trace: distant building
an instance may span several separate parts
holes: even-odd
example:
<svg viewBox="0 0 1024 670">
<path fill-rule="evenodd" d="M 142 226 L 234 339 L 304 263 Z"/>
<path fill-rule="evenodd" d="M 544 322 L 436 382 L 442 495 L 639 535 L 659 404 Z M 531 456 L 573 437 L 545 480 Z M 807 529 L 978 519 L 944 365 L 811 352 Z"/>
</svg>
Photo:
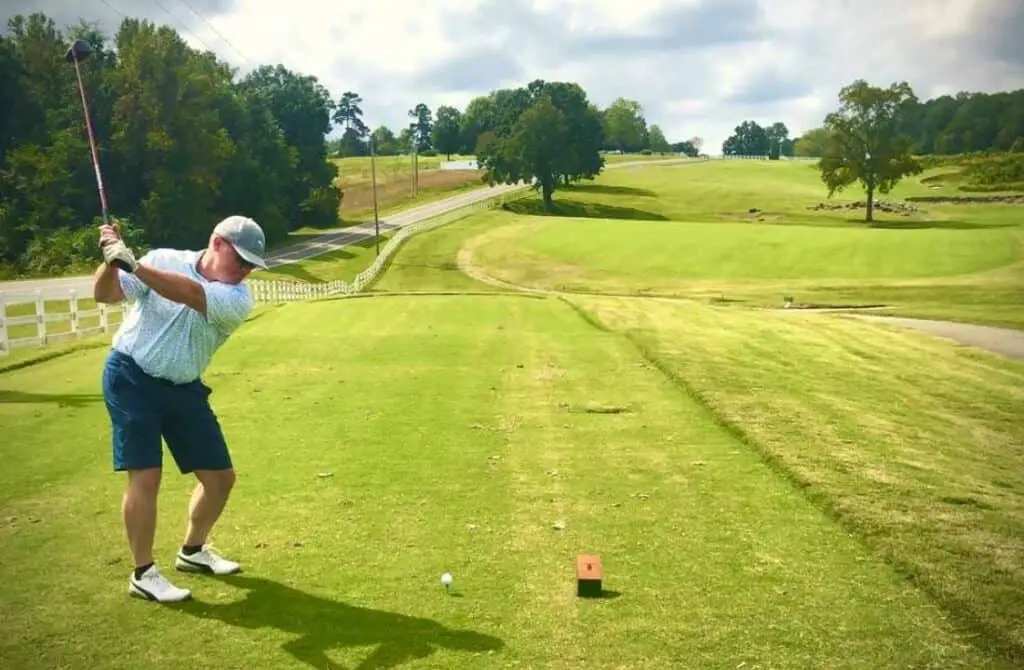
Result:
<svg viewBox="0 0 1024 670">
<path fill-rule="evenodd" d="M 440 166 L 440 170 L 475 170 L 480 169 L 476 160 L 462 160 L 460 161 L 441 161 Z"/>
</svg>

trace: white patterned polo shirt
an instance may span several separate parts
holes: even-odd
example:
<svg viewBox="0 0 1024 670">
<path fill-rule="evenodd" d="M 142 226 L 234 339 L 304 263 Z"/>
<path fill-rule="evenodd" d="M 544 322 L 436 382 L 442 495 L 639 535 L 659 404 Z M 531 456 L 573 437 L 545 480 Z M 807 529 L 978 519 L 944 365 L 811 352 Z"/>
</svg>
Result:
<svg viewBox="0 0 1024 670">
<path fill-rule="evenodd" d="M 212 359 L 214 353 L 244 321 L 253 308 L 253 300 L 247 286 L 210 281 L 198 273 L 196 266 L 202 251 L 155 249 L 138 259 L 151 267 L 184 274 L 200 283 L 206 294 L 207 316 L 185 305 L 168 300 L 147 286 L 133 274 L 118 270 L 121 287 L 130 305 L 113 339 L 113 348 L 133 358 L 147 374 L 176 383 L 185 383 L 200 379 Z"/>
</svg>

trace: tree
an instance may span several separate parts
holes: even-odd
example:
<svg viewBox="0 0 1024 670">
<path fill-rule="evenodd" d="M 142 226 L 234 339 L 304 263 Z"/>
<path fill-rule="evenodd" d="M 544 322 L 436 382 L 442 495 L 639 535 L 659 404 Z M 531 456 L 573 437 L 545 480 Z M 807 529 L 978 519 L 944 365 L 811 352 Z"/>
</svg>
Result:
<svg viewBox="0 0 1024 670">
<path fill-rule="evenodd" d="M 120 222 L 137 252 L 163 244 L 197 248 L 207 241 L 212 222 L 229 213 L 243 212 L 261 222 L 269 244 L 282 240 L 295 225 L 336 225 L 341 194 L 334 183 L 336 168 L 326 158 L 325 135 L 330 127 L 331 97 L 314 79 L 267 65 L 238 82 L 231 66 L 212 53 L 193 49 L 171 28 L 132 18 L 123 19 L 112 37 L 105 36 L 96 25 L 83 21 L 61 30 L 42 13 L 10 17 L 0 45 L 0 159 L 0 272 L 5 274 L 87 272 L 100 260 L 95 234 L 101 214 L 74 69 L 63 59 L 71 39 L 88 41 L 93 51 L 81 70 L 111 215 Z"/>
<path fill-rule="evenodd" d="M 648 147 L 648 132 L 641 105 L 636 101 L 619 97 L 603 112 L 604 121 L 605 147 L 615 149 L 626 153 L 638 152 Z"/>
<path fill-rule="evenodd" d="M 558 184 L 563 151 L 568 143 L 569 131 L 564 114 L 554 106 L 549 96 L 545 95 L 524 112 L 513 128 L 511 136 L 505 140 L 494 143 L 484 157 L 485 177 L 492 185 L 496 182 L 513 183 L 526 179 L 535 179 L 537 186 L 541 191 L 545 210 L 552 209 L 552 196 Z"/>
<path fill-rule="evenodd" d="M 409 116 L 415 119 L 408 127 L 412 130 L 418 154 L 429 150 L 431 146 L 432 117 L 430 108 L 423 103 L 419 103 L 413 109 L 408 112 Z"/>
<path fill-rule="evenodd" d="M 666 153 L 671 149 L 660 127 L 656 124 L 650 127 L 650 151 L 657 153 Z"/>
<path fill-rule="evenodd" d="M 912 140 L 903 130 L 909 115 L 917 104 L 917 100 L 910 86 L 905 82 L 894 83 L 886 89 L 870 86 L 865 80 L 857 80 L 839 92 L 840 108 L 825 117 L 824 126 L 828 134 L 828 140 L 819 165 L 822 179 L 828 188 L 829 197 L 856 181 L 860 181 L 867 194 L 866 221 L 873 222 L 873 202 L 875 191 L 887 193 L 903 176 L 922 172 L 922 167 L 911 155 Z"/>
<path fill-rule="evenodd" d="M 338 149 L 343 156 L 353 156 L 364 155 L 368 152 L 364 139 L 370 131 L 362 119 L 363 112 L 360 106 L 362 99 L 356 92 L 346 91 L 341 97 L 334 111 L 332 120 L 337 124 L 344 126 L 344 131 Z"/>
<path fill-rule="evenodd" d="M 334 104 L 329 93 L 314 76 L 297 74 L 281 65 L 273 66 L 261 66 L 247 75 L 240 84 L 241 90 L 268 107 L 272 112 L 287 143 L 296 153 L 297 157 L 288 206 L 286 210 L 289 222 L 293 229 L 305 226 L 323 228 L 337 225 L 341 194 L 334 181 L 338 173 L 337 165 L 327 161 L 325 136 L 330 130 Z"/>
<path fill-rule="evenodd" d="M 375 146 L 375 153 L 378 155 L 396 155 L 402 152 L 398 140 L 391 129 L 383 125 L 376 129 L 370 134 Z"/>
<path fill-rule="evenodd" d="M 814 128 L 807 131 L 799 138 L 794 143 L 794 155 L 804 157 L 821 157 L 824 153 L 828 140 L 828 131 L 824 128 Z"/>
<path fill-rule="evenodd" d="M 770 147 L 770 139 L 766 130 L 754 121 L 746 120 L 736 127 L 734 134 L 726 139 L 723 143 L 723 154 L 728 155 L 753 156 L 763 156 L 768 155 Z"/>
<path fill-rule="evenodd" d="M 675 144 L 670 145 L 671 152 L 683 154 L 690 157 L 697 157 L 699 154 L 699 149 L 694 145 L 692 140 L 686 140 L 686 141 L 674 143 Z"/>
<path fill-rule="evenodd" d="M 546 82 L 539 79 L 531 82 L 527 88 L 534 104 L 547 95 L 553 104 L 564 116 L 568 133 L 559 166 L 559 174 L 563 184 L 568 185 L 575 181 L 591 178 L 600 172 L 604 163 L 599 151 L 604 142 L 603 127 L 600 111 L 588 101 L 585 91 L 577 83 L 561 82 Z"/>
<path fill-rule="evenodd" d="M 342 95 L 333 113 L 333 121 L 340 125 L 344 125 L 346 131 L 353 130 L 358 137 L 364 137 L 369 131 L 362 119 L 363 112 L 360 106 L 362 99 L 357 93 L 350 91 L 346 91 Z"/>
<path fill-rule="evenodd" d="M 449 161 L 452 153 L 457 153 L 462 145 L 461 128 L 461 113 L 454 107 L 442 105 L 438 107 L 432 131 L 432 142 L 435 149 L 440 153 L 444 153 Z"/>
<path fill-rule="evenodd" d="M 532 180 L 541 192 L 545 209 L 550 210 L 553 205 L 552 196 L 559 185 L 595 177 L 605 165 L 600 150 L 604 139 L 601 115 L 598 109 L 587 100 L 586 94 L 577 83 L 535 81 L 525 89 L 507 90 L 495 93 L 491 127 L 479 134 L 475 150 L 487 183 L 514 183 L 524 180 Z M 512 114 L 525 100 L 530 102 L 514 119 Z"/>
<path fill-rule="evenodd" d="M 775 122 L 764 131 L 769 141 L 769 157 L 773 157 L 777 159 L 784 155 L 793 156 L 793 141 L 789 139 L 789 131 L 785 124 L 781 122 Z"/>
</svg>

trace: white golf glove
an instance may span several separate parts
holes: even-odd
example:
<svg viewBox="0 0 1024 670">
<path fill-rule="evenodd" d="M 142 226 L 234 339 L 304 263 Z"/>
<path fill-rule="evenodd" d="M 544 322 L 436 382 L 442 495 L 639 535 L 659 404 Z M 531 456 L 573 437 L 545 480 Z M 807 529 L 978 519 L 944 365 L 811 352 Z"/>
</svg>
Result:
<svg viewBox="0 0 1024 670">
<path fill-rule="evenodd" d="M 137 267 L 137 262 L 132 251 L 120 239 L 106 244 L 102 248 L 105 263 L 110 264 L 119 263 L 122 269 L 134 273 Z"/>
</svg>

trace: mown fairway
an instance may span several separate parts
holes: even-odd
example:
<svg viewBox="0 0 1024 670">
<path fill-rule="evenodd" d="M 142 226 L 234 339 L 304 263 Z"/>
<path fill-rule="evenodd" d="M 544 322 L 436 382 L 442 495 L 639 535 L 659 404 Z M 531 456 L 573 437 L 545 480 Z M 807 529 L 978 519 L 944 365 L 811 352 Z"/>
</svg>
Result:
<svg viewBox="0 0 1024 670">
<path fill-rule="evenodd" d="M 825 200 L 823 188 L 809 163 L 717 162 L 702 165 L 667 166 L 609 172 L 592 184 L 584 184 L 555 195 L 561 217 L 540 216 L 536 201 L 516 205 L 518 217 L 496 216 L 494 232 L 473 241 L 473 262 L 488 269 L 495 277 L 517 284 L 564 290 L 672 295 L 777 307 L 789 296 L 801 303 L 844 306 L 881 305 L 894 314 L 956 319 L 1024 327 L 1024 209 L 1019 205 L 966 205 L 919 203 L 915 212 L 879 212 L 873 228 L 862 222 L 863 209 L 809 210 Z M 853 192 L 835 198 L 838 203 L 857 202 L 859 193 Z M 921 187 L 909 182 L 904 190 L 915 193 Z M 898 189 L 887 200 L 901 197 Z"/>
<path fill-rule="evenodd" d="M 104 348 L 86 349 L 0 374 L 0 533 L 5 551 L 0 592 L 0 668 L 240 667 L 565 668 L 1017 668 L 1024 659 L 1024 463 L 1024 364 L 917 333 L 838 316 L 630 296 L 530 295 L 472 279 L 465 271 L 550 287 L 577 280 L 581 288 L 626 294 L 640 290 L 645 277 L 605 248 L 654 222 L 559 219 L 492 210 L 408 240 L 366 297 L 263 307 L 221 351 L 208 376 L 216 409 L 233 447 L 240 483 L 212 542 L 247 568 L 243 576 L 219 579 L 180 575 L 171 569 L 192 484 L 166 463 L 157 542 L 157 559 L 174 580 L 195 590 L 195 602 L 165 607 L 126 598 L 129 559 L 119 519 L 123 478 L 109 472 L 109 429 L 98 386 Z M 752 223 L 662 222 L 661 245 L 673 244 L 678 268 L 659 260 L 667 292 L 687 293 L 698 281 L 773 283 L 771 257 L 783 260 L 780 287 L 837 276 L 856 292 L 898 281 L 952 282 L 941 273 L 996 274 L 1015 258 L 985 235 L 1017 234 L 1014 228 L 861 230 L 838 215 L 816 212 L 802 224 L 769 228 Z M 706 170 L 733 170 L 737 191 L 754 188 L 753 167 L 705 165 L 610 172 L 598 185 L 654 189 L 668 172 L 713 183 Z M 644 207 L 674 218 L 686 196 L 639 196 L 607 188 L 555 196 L 587 208 Z M 606 598 L 592 601 L 575 597 L 574 558 L 597 552 L 604 560 Z M 699 226 L 731 226 L 758 236 L 754 249 Z M 924 252 L 897 259 L 898 238 L 926 233 Z M 358 273 L 367 259 L 355 255 L 338 259 L 337 276 Z M 717 246 L 705 257 L 677 234 Z M 446 594 L 438 578 L 447 569 L 455 575 L 453 594 Z M 775 256 L 757 251 L 778 234 Z M 580 226 L 578 236 L 560 236 L 560 226 Z M 761 199 L 779 198 L 779 177 Z"/>
</svg>

